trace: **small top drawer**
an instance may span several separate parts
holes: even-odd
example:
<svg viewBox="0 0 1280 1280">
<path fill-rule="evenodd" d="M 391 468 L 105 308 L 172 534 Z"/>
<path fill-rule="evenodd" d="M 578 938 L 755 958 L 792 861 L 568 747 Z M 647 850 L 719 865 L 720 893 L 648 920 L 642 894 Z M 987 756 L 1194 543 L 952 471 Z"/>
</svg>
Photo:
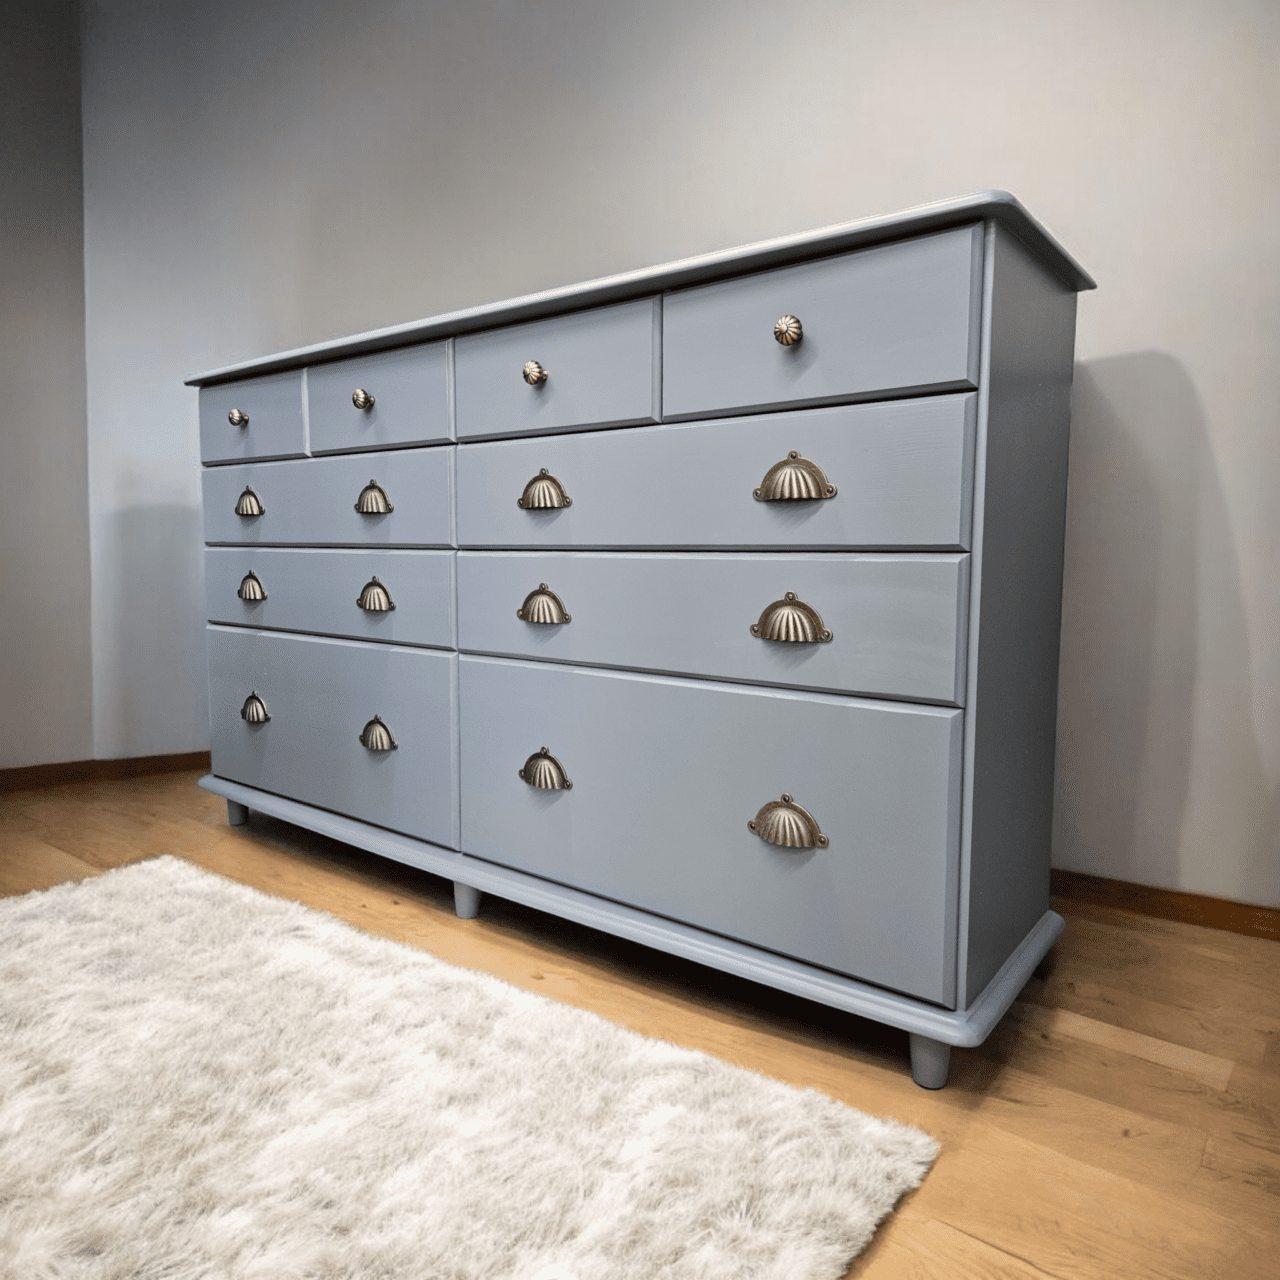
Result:
<svg viewBox="0 0 1280 1280">
<path fill-rule="evenodd" d="M 982 228 L 978 225 L 669 294 L 663 304 L 663 414 L 667 420 L 914 393 L 925 389 L 958 390 L 977 386 L 982 264 Z M 799 323 L 776 335 L 775 326 L 788 317 Z"/>
<path fill-rule="evenodd" d="M 370 450 L 446 442 L 452 438 L 448 394 L 448 343 L 439 342 L 311 367 L 306 374 L 311 453 L 315 454 Z"/>
<path fill-rule="evenodd" d="M 653 422 L 659 418 L 660 299 L 653 298 L 457 338 L 455 346 L 457 435 L 459 439 L 534 434 L 580 428 Z"/>
<path fill-rule="evenodd" d="M 257 459 L 299 457 L 306 453 L 301 371 L 290 371 L 248 380 L 202 388 L 199 393 L 199 412 L 202 460 L 207 463 Z"/>
</svg>

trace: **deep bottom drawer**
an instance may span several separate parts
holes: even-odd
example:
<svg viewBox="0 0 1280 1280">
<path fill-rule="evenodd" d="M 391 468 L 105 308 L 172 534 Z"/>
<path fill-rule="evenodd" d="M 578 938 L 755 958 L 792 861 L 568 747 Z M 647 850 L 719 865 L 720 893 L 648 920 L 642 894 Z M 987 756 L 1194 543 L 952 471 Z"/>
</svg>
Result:
<svg viewBox="0 0 1280 1280">
<path fill-rule="evenodd" d="M 464 852 L 581 888 L 945 1005 L 953 1006 L 962 712 L 956 710 L 463 656 L 459 659 Z M 812 815 L 826 844 L 783 848 L 754 835 L 746 823 L 785 792 Z M 518 771 L 545 746 L 560 765 L 572 789 L 539 789 L 522 780 Z M 538 772 L 555 772 L 545 757 Z"/>
<path fill-rule="evenodd" d="M 208 633 L 213 772 L 218 775 L 453 848 L 459 847 L 455 654 L 210 626 Z M 361 737 L 377 715 L 397 746 L 387 750 L 370 749 Z M 241 714 L 251 694 L 256 694 L 270 719 L 255 723 Z M 369 739 L 376 744 L 377 726 Z"/>
</svg>

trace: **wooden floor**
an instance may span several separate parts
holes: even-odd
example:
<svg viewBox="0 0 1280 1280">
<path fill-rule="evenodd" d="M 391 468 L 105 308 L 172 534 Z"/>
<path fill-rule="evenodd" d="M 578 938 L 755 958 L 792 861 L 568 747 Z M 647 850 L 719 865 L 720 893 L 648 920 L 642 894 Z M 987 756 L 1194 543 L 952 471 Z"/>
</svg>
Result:
<svg viewBox="0 0 1280 1280">
<path fill-rule="evenodd" d="M 247 827 L 228 828 L 224 802 L 198 790 L 190 773 L 0 794 L 0 894 L 18 894 L 164 853 L 344 918 L 357 926 L 601 1014 L 644 1033 L 698 1049 L 796 1085 L 816 1088 L 858 1108 L 918 1125 L 940 1140 L 943 1152 L 920 1190 L 905 1199 L 848 1273 L 850 1277 L 1009 1278 L 1174 1277 L 1248 1280 L 1280 1277 L 1280 943 L 1062 902 L 1068 931 L 1012 1011 L 982 1049 L 954 1051 L 950 1086 L 932 1094 L 910 1082 L 905 1035 L 487 897 L 477 921 L 456 920 L 449 883 L 255 815 Z"/>
</svg>

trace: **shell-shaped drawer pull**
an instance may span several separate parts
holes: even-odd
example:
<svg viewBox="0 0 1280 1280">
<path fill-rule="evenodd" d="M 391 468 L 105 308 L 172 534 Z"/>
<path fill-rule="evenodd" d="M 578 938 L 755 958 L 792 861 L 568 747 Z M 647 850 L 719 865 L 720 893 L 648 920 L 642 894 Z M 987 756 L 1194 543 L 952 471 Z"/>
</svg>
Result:
<svg viewBox="0 0 1280 1280">
<path fill-rule="evenodd" d="M 549 375 L 547 370 L 536 360 L 529 360 L 523 366 L 522 375 L 527 384 L 534 386 L 540 386 L 546 383 Z"/>
<path fill-rule="evenodd" d="M 517 501 L 518 507 L 525 510 L 565 508 L 571 505 L 572 499 L 567 494 L 562 483 L 544 468 L 525 485 L 522 495 Z"/>
<path fill-rule="evenodd" d="M 395 610 L 396 606 L 388 591 L 375 575 L 362 589 L 356 603 L 362 609 L 369 612 L 386 612 Z"/>
<path fill-rule="evenodd" d="M 247 517 L 262 516 L 265 512 L 265 507 L 261 500 L 251 486 L 246 485 L 235 504 L 235 512 L 238 516 Z"/>
<path fill-rule="evenodd" d="M 262 583 L 252 569 L 243 578 L 236 593 L 242 601 L 253 602 L 264 601 L 269 597 Z"/>
<path fill-rule="evenodd" d="M 249 426 L 249 416 L 237 408 L 232 408 L 228 414 L 228 420 L 231 425 L 243 428 Z"/>
<path fill-rule="evenodd" d="M 784 346 L 792 346 L 801 342 L 803 338 L 803 330 L 801 322 L 796 316 L 788 314 L 779 318 L 775 323 L 773 330 L 774 337 L 778 343 Z"/>
<path fill-rule="evenodd" d="M 362 388 L 357 388 L 352 395 L 352 401 L 354 406 L 358 409 L 367 411 L 373 408 L 376 402 L 374 395 Z"/>
<path fill-rule="evenodd" d="M 551 591 L 545 583 L 540 583 L 538 588 L 526 597 L 521 608 L 517 609 L 516 616 L 526 622 L 545 625 L 558 625 L 570 622 L 571 618 L 557 594 Z"/>
<path fill-rule="evenodd" d="M 834 634 L 824 627 L 821 617 L 810 605 L 798 599 L 795 592 L 787 592 L 783 599 L 771 602 L 762 613 L 757 623 L 751 625 L 750 630 L 752 635 L 762 639 L 793 643 L 830 642 Z"/>
<path fill-rule="evenodd" d="M 377 515 L 393 512 L 394 508 L 386 492 L 375 480 L 371 479 L 369 483 L 362 490 L 354 507 L 355 511 L 363 515 Z"/>
<path fill-rule="evenodd" d="M 544 745 L 540 750 L 529 757 L 522 768 L 518 771 L 518 776 L 531 787 L 548 790 L 571 790 L 574 784 L 568 778 L 562 765 L 549 751 Z"/>
<path fill-rule="evenodd" d="M 263 700 L 254 690 L 246 699 L 240 711 L 240 717 L 250 724 L 267 723 L 271 717 Z"/>
<path fill-rule="evenodd" d="M 791 795 L 783 793 L 780 800 L 768 803 L 761 808 L 754 819 L 747 821 L 748 829 L 768 843 L 789 848 L 826 848 L 829 844 L 829 838 L 821 832 L 817 822 L 807 810 L 793 801 Z"/>
<path fill-rule="evenodd" d="M 773 465 L 766 473 L 760 486 L 752 492 L 757 501 L 800 501 L 830 499 L 836 496 L 837 490 L 817 464 L 803 457 L 795 450 L 788 452 L 787 458 Z"/>
<path fill-rule="evenodd" d="M 390 728 L 376 713 L 371 720 L 367 722 L 359 736 L 360 743 L 367 749 L 373 752 L 388 752 L 398 749 L 398 745 Z"/>
</svg>

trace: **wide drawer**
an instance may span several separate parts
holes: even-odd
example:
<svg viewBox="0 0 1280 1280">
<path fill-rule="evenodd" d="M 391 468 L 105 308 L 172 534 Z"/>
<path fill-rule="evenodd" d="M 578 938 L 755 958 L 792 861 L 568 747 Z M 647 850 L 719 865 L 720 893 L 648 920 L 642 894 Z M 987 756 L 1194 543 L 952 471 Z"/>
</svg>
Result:
<svg viewBox="0 0 1280 1280">
<path fill-rule="evenodd" d="M 253 458 L 280 458 L 305 456 L 306 448 L 301 371 L 291 371 L 248 380 L 202 388 L 199 393 L 199 413 L 202 460 L 207 463 L 247 460 Z"/>
<path fill-rule="evenodd" d="M 813 549 L 844 547 L 966 549 L 970 538 L 976 396 L 971 394 L 814 410 L 682 426 L 660 426 L 567 437 L 459 445 L 457 454 L 459 546 L 475 547 L 717 547 Z M 794 452 L 819 467 L 837 492 L 832 498 L 797 500 L 756 498 L 767 473 Z M 537 508 L 524 498 L 526 486 L 542 484 L 538 501 L 560 500 L 542 472 L 558 484 L 570 504 Z"/>
<path fill-rule="evenodd" d="M 663 414 L 667 420 L 795 405 L 973 387 L 978 383 L 983 228 L 977 225 L 668 294 L 663 303 Z M 775 323 L 789 315 L 801 322 L 800 340 L 785 346 L 775 336 Z"/>
<path fill-rule="evenodd" d="M 958 704 L 963 702 L 968 555 L 767 555 L 528 552 L 460 552 L 457 559 L 459 648 L 477 652 Z"/>
<path fill-rule="evenodd" d="M 435 444 L 452 439 L 448 390 L 448 343 L 438 342 L 312 367 L 307 372 L 308 415 L 311 453 L 316 454 Z"/>
<path fill-rule="evenodd" d="M 208 469 L 202 476 L 205 538 L 209 543 L 417 546 L 448 546 L 452 544 L 452 446 L 429 449 Z"/>
<path fill-rule="evenodd" d="M 533 434 L 596 426 L 657 421 L 660 415 L 660 371 L 661 300 L 653 298 L 460 337 L 455 344 L 455 389 L 458 439 Z M 541 381 L 536 370 L 525 371 L 532 361 L 547 375 Z"/>
<path fill-rule="evenodd" d="M 454 648 L 454 552 L 446 551 L 275 549 L 267 548 L 213 547 L 206 550 L 205 575 L 208 620 L 215 623 L 308 632 L 367 640 Z"/>
<path fill-rule="evenodd" d="M 217 775 L 453 848 L 459 845 L 456 690 L 456 655 L 432 651 L 210 626 L 208 633 L 212 767 Z M 270 719 L 256 723 L 242 714 L 251 695 L 260 701 Z M 373 750 L 362 742 L 363 735 L 376 744 L 384 728 L 383 745 L 396 744 L 395 749 Z"/>
</svg>

